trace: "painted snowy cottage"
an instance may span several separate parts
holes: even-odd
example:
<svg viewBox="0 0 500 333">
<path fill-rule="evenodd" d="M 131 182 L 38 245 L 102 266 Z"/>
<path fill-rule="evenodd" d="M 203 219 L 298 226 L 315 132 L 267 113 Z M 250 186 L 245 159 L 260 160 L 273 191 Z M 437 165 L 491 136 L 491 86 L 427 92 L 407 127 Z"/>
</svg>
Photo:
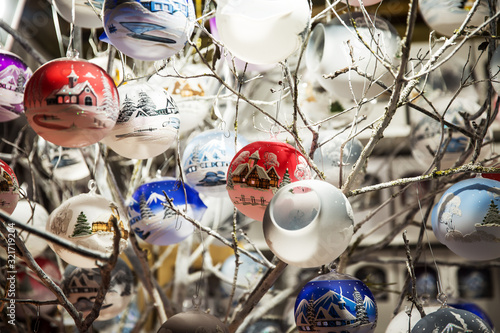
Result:
<svg viewBox="0 0 500 333">
<path fill-rule="evenodd" d="M 79 76 L 75 73 L 72 66 L 72 70 L 68 77 L 68 84 L 63 86 L 59 89 L 52 92 L 46 99 L 47 105 L 70 104 L 78 104 L 90 106 L 97 106 L 97 98 L 95 93 L 92 87 L 88 81 L 78 83 Z"/>
<path fill-rule="evenodd" d="M 250 187 L 254 187 L 262 189 L 268 189 L 272 187 L 277 188 L 280 177 L 276 170 L 273 166 L 266 170 L 264 167 L 257 165 L 258 160 L 260 159 L 259 152 L 255 151 L 249 158 L 248 163 L 243 163 L 237 166 L 231 175 L 233 183 L 243 183 Z"/>
</svg>

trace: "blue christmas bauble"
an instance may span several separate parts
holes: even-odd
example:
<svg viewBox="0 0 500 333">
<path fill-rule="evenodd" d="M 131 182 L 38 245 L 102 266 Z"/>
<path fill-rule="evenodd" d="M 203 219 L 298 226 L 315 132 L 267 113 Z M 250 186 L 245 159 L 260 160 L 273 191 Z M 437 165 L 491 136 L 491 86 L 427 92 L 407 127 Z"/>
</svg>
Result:
<svg viewBox="0 0 500 333">
<path fill-rule="evenodd" d="M 442 332 L 463 332 L 486 333 L 493 332 L 482 319 L 471 312 L 465 310 L 450 308 L 443 308 L 428 314 L 417 322 L 411 331 L 411 333 Z"/>
<path fill-rule="evenodd" d="M 182 163 L 184 170 L 186 182 L 200 193 L 210 196 L 221 197 L 227 197 L 226 184 L 226 179 L 228 167 L 236 152 L 249 143 L 239 135 L 237 144 L 235 144 L 235 137 L 234 133 L 228 133 L 218 130 L 210 130 L 197 135 L 189 141 L 183 153 Z"/>
<path fill-rule="evenodd" d="M 444 192 L 432 215 L 432 227 L 437 239 L 457 255 L 470 260 L 490 260 L 500 257 L 500 214 L 498 208 L 500 201 L 500 182 L 495 180 L 482 178 L 473 178 L 458 182 Z"/>
<path fill-rule="evenodd" d="M 322 275 L 308 282 L 301 290 L 296 300 L 294 316 L 298 331 L 302 333 L 313 331 L 322 332 L 369 333 L 374 331 L 377 321 L 377 306 L 373 294 L 365 284 L 360 280 L 346 274 L 342 274 L 332 271 L 332 272 Z"/>
<path fill-rule="evenodd" d="M 177 243 L 191 235 L 194 230 L 193 224 L 182 217 L 170 206 L 163 192 L 168 196 L 176 208 L 190 217 L 197 220 L 201 218 L 207 207 L 199 197 L 199 194 L 188 185 L 181 182 L 173 178 L 168 177 L 145 183 L 136 189 L 129 201 L 128 208 L 128 213 L 130 221 L 130 226 L 139 237 L 150 244 L 161 245 L 169 245 Z"/>
</svg>

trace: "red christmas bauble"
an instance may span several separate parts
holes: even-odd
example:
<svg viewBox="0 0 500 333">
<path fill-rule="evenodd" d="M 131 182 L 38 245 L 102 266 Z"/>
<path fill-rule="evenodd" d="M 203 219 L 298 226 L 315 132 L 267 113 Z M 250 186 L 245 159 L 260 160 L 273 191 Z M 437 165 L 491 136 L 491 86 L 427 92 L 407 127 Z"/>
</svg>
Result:
<svg viewBox="0 0 500 333">
<path fill-rule="evenodd" d="M 35 71 L 31 79 L 27 83 L 24 96 L 25 112 L 29 123 L 36 133 L 48 141 L 60 146 L 74 148 L 86 146 L 96 143 L 106 136 L 116 123 L 119 111 L 119 99 L 117 90 L 112 78 L 100 67 L 87 61 L 67 58 L 62 58 L 48 62 Z"/>
<path fill-rule="evenodd" d="M 300 180 L 311 179 L 311 171 L 305 157 L 297 150 L 292 146 L 286 143 L 275 141 L 258 141 L 249 144 L 236 153 L 229 166 L 227 178 L 227 191 L 233 203 L 241 213 L 255 220 L 262 221 L 267 206 L 277 190 L 286 184 Z"/>
</svg>

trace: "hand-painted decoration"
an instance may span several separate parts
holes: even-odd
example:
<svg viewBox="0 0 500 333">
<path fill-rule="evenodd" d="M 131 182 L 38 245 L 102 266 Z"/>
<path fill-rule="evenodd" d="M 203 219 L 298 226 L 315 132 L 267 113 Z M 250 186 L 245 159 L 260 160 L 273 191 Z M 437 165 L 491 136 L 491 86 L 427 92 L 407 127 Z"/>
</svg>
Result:
<svg viewBox="0 0 500 333">
<path fill-rule="evenodd" d="M 395 317 L 391 319 L 384 333 L 408 333 L 408 329 L 414 327 L 415 325 L 421 318 L 420 312 L 414 306 L 411 311 L 404 310 L 398 313 Z M 430 305 L 428 306 L 424 306 L 424 310 L 426 314 L 433 312 L 439 309 L 442 305 Z"/>
<path fill-rule="evenodd" d="M 24 111 L 24 106 L 23 101 L 26 83 L 32 75 L 32 71 L 23 61 L 20 57 L 13 53 L 0 49 L 0 122 L 6 122 L 18 118 L 20 114 Z"/>
<path fill-rule="evenodd" d="M 290 145 L 286 143 L 275 141 L 257 141 L 247 145 L 237 152 L 230 164 L 228 171 L 226 188 L 233 203 L 241 213 L 255 220 L 262 221 L 265 210 L 267 206 L 277 190 L 281 187 L 292 182 L 311 178 L 311 171 L 306 159 L 300 152 Z"/>
<path fill-rule="evenodd" d="M 187 311 L 179 313 L 169 318 L 160 328 L 157 333 L 197 333 L 201 332 L 206 333 L 229 333 L 227 326 L 214 316 L 198 310 Z"/>
<path fill-rule="evenodd" d="M 46 229 L 54 235 L 60 238 L 67 240 L 85 248 L 107 254 L 111 254 L 113 250 L 113 244 L 116 231 L 113 224 L 113 220 L 116 219 L 121 236 L 119 243 L 119 249 L 120 253 L 125 249 L 128 243 L 128 238 L 129 228 L 126 222 L 124 213 L 120 212 L 116 204 L 108 200 L 102 196 L 96 194 L 91 191 L 90 193 L 80 194 L 65 201 L 50 214 Z M 49 245 L 60 258 L 70 264 L 78 267 L 91 268 L 96 267 L 95 260 L 81 255 L 49 241 Z"/>
<path fill-rule="evenodd" d="M 411 331 L 411 333 L 426 333 L 430 332 L 437 333 L 462 332 L 487 333 L 493 333 L 493 330 L 479 317 L 468 311 L 451 308 L 442 308 L 431 313 L 427 313 L 426 316 L 419 320 L 415 325 Z"/>
<path fill-rule="evenodd" d="M 333 271 L 332 272 L 322 275 L 308 282 L 303 288 L 296 299 L 295 308 L 295 320 L 299 333 L 305 333 L 311 331 L 325 333 L 331 332 L 340 333 L 369 333 L 374 332 L 377 322 L 377 306 L 374 298 L 368 287 L 360 280 L 345 274 L 340 274 Z"/>
<path fill-rule="evenodd" d="M 272 1 L 256 0 L 250 2 L 242 0 L 225 0 L 218 2 L 216 13 L 216 21 L 221 40 L 226 48 L 237 58 L 253 64 L 273 64 L 283 61 L 297 50 L 303 42 L 310 19 L 310 8 L 307 0 L 276 0 Z"/>
<path fill-rule="evenodd" d="M 235 136 L 233 132 L 228 132 L 217 130 L 211 130 L 200 133 L 190 140 L 184 150 L 183 155 L 182 163 L 185 175 L 186 182 L 198 192 L 205 195 L 218 197 L 227 196 L 226 185 L 227 172 L 229 164 L 234 157 L 235 153 L 248 143 L 244 138 L 238 135 L 238 144 L 235 148 Z"/>
<path fill-rule="evenodd" d="M 464 310 L 472 313 L 476 315 L 486 322 L 487 325 L 493 330 L 494 330 L 494 326 L 493 322 L 486 312 L 478 305 L 469 301 L 461 299 L 449 299 L 448 301 L 448 305 L 453 308 L 458 309 Z M 491 289 L 488 291 L 491 292 Z"/>
<path fill-rule="evenodd" d="M 183 212 L 193 219 L 200 220 L 205 211 L 206 207 L 199 197 L 198 193 L 186 184 L 181 183 L 179 180 L 167 177 L 159 180 L 154 180 L 146 183 L 138 187 L 133 194 L 128 205 L 128 214 L 131 228 L 134 230 L 135 234 L 148 243 L 158 245 L 168 245 L 177 243 L 183 240 L 192 234 L 194 230 L 193 224 L 182 217 L 171 207 L 166 198 L 164 192 L 172 202 L 175 208 Z"/>
<path fill-rule="evenodd" d="M 65 270 L 62 281 L 62 290 L 70 302 L 75 306 L 77 310 L 82 312 L 83 316 L 87 316 L 90 312 L 94 304 L 98 291 L 102 284 L 102 279 L 99 268 L 82 268 L 68 265 Z M 127 308 L 132 298 L 134 291 L 134 280 L 132 272 L 125 262 L 119 258 L 116 265 L 111 272 L 110 288 L 107 292 L 98 317 L 96 320 L 103 321 L 114 318 Z"/>
<path fill-rule="evenodd" d="M 371 83 L 367 78 L 354 71 L 348 71 L 338 76 L 334 79 L 322 77 L 329 74 L 356 66 L 359 70 L 388 85 L 392 84 L 393 77 L 386 68 L 378 61 L 377 57 L 394 65 L 398 63 L 397 57 L 400 44 L 400 38 L 395 28 L 387 21 L 379 17 L 371 16 L 369 21 L 361 11 L 342 15 L 338 18 L 334 18 L 328 25 L 320 24 L 316 25 L 312 32 L 305 54 L 307 70 L 314 73 L 319 83 L 332 95 L 342 100 L 348 100 L 374 97 L 384 91 L 379 85 Z M 357 33 L 361 35 L 364 41 L 359 40 Z M 372 54 L 375 49 L 377 56 Z M 364 43 L 369 44 L 370 50 Z M 353 21 L 357 29 L 353 28 Z"/>
<path fill-rule="evenodd" d="M 481 178 L 474 178 L 458 182 L 445 191 L 434 209 L 432 216 L 432 228 L 437 239 L 457 255 L 470 260 L 492 260 L 500 257 L 500 215 L 499 211 L 500 199 L 500 182 L 494 180 Z"/>
<path fill-rule="evenodd" d="M 271 251 L 279 258 L 288 264 L 300 267 L 316 267 L 329 264 L 344 252 L 352 237 L 354 225 L 354 218 L 351 206 L 344 194 L 336 187 L 322 180 L 302 180 L 285 185 L 278 190 L 267 207 L 264 217 L 263 224 L 264 237 Z"/>
<path fill-rule="evenodd" d="M 168 58 L 176 54 L 183 48 L 193 31 L 195 19 L 195 12 L 192 0 L 145 0 L 141 1 L 131 0 L 120 1 L 116 0 L 105 0 L 103 11 L 103 23 L 105 34 L 100 38 L 116 46 L 118 50 L 135 59 L 150 61 Z"/>
<path fill-rule="evenodd" d="M 80 27 L 85 28 L 102 28 L 102 22 L 100 16 L 102 12 L 103 4 L 104 0 L 51 0 L 56 9 L 63 19 Z M 74 19 L 72 14 L 73 8 L 74 3 L 74 10 L 75 14 Z"/>
<path fill-rule="evenodd" d="M 256 285 L 267 271 L 266 267 L 260 264 L 244 254 L 240 254 L 239 257 L 238 271 L 233 301 L 237 301 L 245 292 L 250 292 Z M 236 260 L 235 255 L 231 255 L 222 263 L 221 272 L 224 275 L 225 279 L 221 279 L 220 286 L 225 296 L 231 296 L 233 282 L 236 269 Z M 250 252 L 258 258 L 260 256 L 255 252 Z"/>
<path fill-rule="evenodd" d="M 452 167 L 459 157 L 465 152 L 468 147 L 470 139 L 464 134 L 445 125 L 444 130 L 440 122 L 429 117 L 424 117 L 417 122 L 410 136 L 410 140 L 411 152 L 416 161 L 420 162 L 422 166 L 429 167 L 434 160 L 436 154 L 443 154 L 440 163 L 441 170 Z M 473 114 L 481 108 L 475 101 L 459 97 L 455 99 L 448 109 L 449 99 L 443 98 L 438 100 L 433 103 L 437 111 L 442 114 L 447 110 L 444 116 L 444 120 L 461 128 L 465 128 L 465 120 L 459 113 Z M 486 158 L 490 153 L 490 148 L 486 146 L 481 149 L 479 160 Z M 485 137 L 484 142 L 491 141 L 489 132 Z M 475 119 L 478 123 L 481 119 Z"/>
<path fill-rule="evenodd" d="M 8 214 L 12 214 L 16 207 L 19 200 L 19 184 L 16 176 L 10 166 L 2 160 L 0 160 L 0 209 Z"/>
<path fill-rule="evenodd" d="M 127 158 L 136 159 L 145 159 L 157 156 L 167 150 L 177 138 L 180 125 L 179 111 L 171 95 L 161 88 L 142 81 L 136 81 L 120 86 L 118 90 L 120 98 L 120 112 L 115 126 L 102 141 L 118 154 Z"/>
<path fill-rule="evenodd" d="M 64 147 L 77 148 L 90 145 L 99 141 L 110 131 L 115 124 L 119 111 L 119 102 L 117 89 L 111 77 L 100 67 L 87 61 L 67 58 L 62 58 L 48 62 L 35 71 L 32 78 L 28 81 L 24 98 L 25 112 L 29 123 L 36 133 L 51 143 Z"/>
<path fill-rule="evenodd" d="M 419 9 L 423 19 L 429 27 L 438 33 L 445 36 L 452 36 L 455 30 L 459 28 L 469 14 L 474 2 L 475 1 L 453 0 L 442 1 L 428 0 L 419 0 Z M 484 22 L 485 18 L 489 16 L 489 8 L 487 0 L 480 0 L 477 10 L 473 15 L 467 26 L 479 26 Z"/>
</svg>

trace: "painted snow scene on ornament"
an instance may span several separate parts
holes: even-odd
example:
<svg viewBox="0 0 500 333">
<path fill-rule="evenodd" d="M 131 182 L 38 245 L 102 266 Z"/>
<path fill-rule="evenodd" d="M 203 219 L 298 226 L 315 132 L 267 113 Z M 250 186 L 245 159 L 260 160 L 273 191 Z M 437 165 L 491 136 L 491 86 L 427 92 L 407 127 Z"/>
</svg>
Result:
<svg viewBox="0 0 500 333">
<path fill-rule="evenodd" d="M 164 152 L 176 139 L 180 125 L 179 111 L 172 97 L 164 89 L 157 87 L 145 82 L 137 81 L 121 86 L 118 90 L 120 97 L 120 112 L 116 124 L 102 142 L 106 144 L 117 153 L 128 158 L 145 159 L 156 156 Z"/>
<path fill-rule="evenodd" d="M 295 308 L 295 320 L 299 332 L 305 332 L 312 331 L 320 333 L 368 333 L 373 331 L 376 325 L 377 317 L 377 308 L 376 303 L 371 292 L 363 282 L 356 280 L 320 280 L 318 281 L 310 281 L 301 292 L 298 299 Z"/>
<path fill-rule="evenodd" d="M 152 181 L 141 185 L 133 194 L 128 206 L 128 214 L 131 228 L 133 229 L 135 234 L 148 243 L 158 245 L 169 245 L 177 243 L 183 240 L 192 234 L 194 230 L 193 224 L 185 219 L 170 206 L 164 193 L 165 192 L 175 208 L 184 213 L 188 216 L 197 220 L 201 219 L 207 207 L 201 200 L 197 192 L 187 185 L 173 178 L 164 178 L 166 179 Z"/>
<path fill-rule="evenodd" d="M 0 161 L 0 208 L 8 214 L 12 214 L 16 207 L 19 200 L 19 186 L 17 178 L 13 171 L 8 164 L 1 160 Z"/>
<path fill-rule="evenodd" d="M 73 60 L 64 58 L 49 62 L 39 68 L 28 82 L 24 101 L 28 120 L 34 131 L 48 141 L 61 146 L 77 148 L 95 143 L 102 139 L 114 126 L 118 116 L 119 110 L 118 92 L 112 79 L 98 66 L 87 61 Z"/>
<path fill-rule="evenodd" d="M 489 325 L 478 316 L 469 311 L 451 308 L 441 308 L 433 312 L 428 313 L 415 324 L 411 331 L 413 333 L 493 333 L 494 331 L 487 326 Z"/>
<path fill-rule="evenodd" d="M 19 117 L 19 115 L 24 111 L 24 105 L 23 101 L 25 88 L 26 83 L 32 74 L 31 70 L 28 67 L 16 54 L 2 50 L 0 50 L 0 122 L 9 121 Z"/>
<path fill-rule="evenodd" d="M 292 146 L 288 144 L 280 142 L 272 142 L 258 141 L 249 144 L 241 149 L 235 156 L 231 162 L 228 171 L 226 188 L 231 199 L 236 208 L 245 215 L 258 221 L 262 221 L 266 207 L 278 189 L 289 183 L 299 180 L 311 179 L 311 171 L 304 156 Z"/>
</svg>

